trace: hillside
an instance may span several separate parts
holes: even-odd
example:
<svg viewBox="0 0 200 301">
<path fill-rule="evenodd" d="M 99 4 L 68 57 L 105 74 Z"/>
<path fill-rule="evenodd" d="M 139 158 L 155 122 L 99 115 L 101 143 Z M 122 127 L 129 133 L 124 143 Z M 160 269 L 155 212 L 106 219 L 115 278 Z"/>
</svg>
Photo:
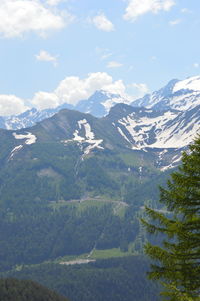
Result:
<svg viewBox="0 0 200 301">
<path fill-rule="evenodd" d="M 170 167 L 176 166 L 181 155 L 181 150 L 176 144 L 174 149 L 170 143 L 165 147 L 166 141 L 161 144 L 165 132 L 169 134 L 169 128 L 174 126 L 174 120 L 163 120 L 161 138 L 151 121 L 160 119 L 147 110 L 140 110 L 124 105 L 115 106 L 106 118 L 98 119 L 91 115 L 69 110 L 63 110 L 51 118 L 45 120 L 31 128 L 15 131 L 1 130 L 0 142 L 3 146 L 0 152 L 0 162 L 2 166 L 0 177 L 1 201 L 16 201 L 42 200 L 55 201 L 86 198 L 85 196 L 93 197 L 99 195 L 118 200 L 125 200 L 127 191 L 125 187 L 131 182 L 140 182 L 142 186 L 150 177 L 156 177 Z M 141 138 L 139 125 L 134 126 L 134 120 L 143 120 L 148 118 L 152 125 L 152 129 Z M 194 129 L 190 128 L 186 138 L 178 143 L 183 147 L 192 139 Z M 141 126 L 141 133 L 146 125 Z M 159 122 L 154 122 L 160 126 Z"/>
<path fill-rule="evenodd" d="M 51 301 L 67 301 L 69 300 L 64 297 L 60 296 L 54 292 L 46 288 L 39 284 L 29 280 L 19 280 L 12 278 L 9 278 L 5 279 L 0 279 L 0 300 L 5 301 L 42 301 L 46 300 Z"/>
<path fill-rule="evenodd" d="M 69 266 L 54 264 L 44 264 L 39 266 L 23 268 L 21 271 L 8 273 L 13 277 L 31 279 L 38 281 L 42 284 L 50 288 L 59 292 L 60 294 L 68 296 L 73 301 L 131 301 L 158 301 L 159 286 L 146 278 L 146 273 L 148 269 L 148 262 L 143 256 L 132 256 L 131 257 L 117 258 L 113 259 L 99 260 L 96 262 L 85 265 L 75 265 Z"/>
</svg>

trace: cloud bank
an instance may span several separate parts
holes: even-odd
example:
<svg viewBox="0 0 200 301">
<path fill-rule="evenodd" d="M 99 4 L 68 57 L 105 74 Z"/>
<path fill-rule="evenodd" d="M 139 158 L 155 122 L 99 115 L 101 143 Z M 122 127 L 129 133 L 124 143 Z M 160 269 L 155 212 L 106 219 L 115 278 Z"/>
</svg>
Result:
<svg viewBox="0 0 200 301">
<path fill-rule="evenodd" d="M 99 72 L 95 73 L 90 73 L 87 78 L 81 79 L 75 76 L 67 77 L 59 83 L 58 87 L 51 93 L 39 92 L 33 97 L 32 104 L 39 109 L 44 109 L 49 107 L 53 108 L 64 103 L 75 105 L 81 100 L 89 98 L 96 90 L 105 90 L 111 93 L 118 93 L 124 95 L 126 88 L 122 80 L 114 81 L 113 82 L 113 78 L 105 72 Z"/>
<path fill-rule="evenodd" d="M 59 11 L 56 12 L 47 7 L 43 5 L 41 1 L 37 0 L 0 0 L 0 35 L 5 38 L 9 38 L 20 37 L 29 32 L 33 32 L 42 36 L 47 35 L 50 31 L 60 30 L 73 21 L 74 17 L 67 12 Z"/>
<path fill-rule="evenodd" d="M 147 13 L 151 13 L 155 14 L 160 12 L 161 11 L 168 11 L 175 5 L 175 1 L 173 0 L 129 0 L 129 3 L 126 9 L 126 11 L 124 15 L 124 19 L 129 21 L 133 22 L 139 17 Z"/>
<path fill-rule="evenodd" d="M 53 92 L 38 91 L 32 99 L 26 100 L 17 97 L 13 95 L 0 95 L 0 116 L 5 116 L 15 114 L 19 114 L 23 112 L 32 107 L 35 107 L 39 110 L 50 108 L 54 108 L 65 103 L 75 105 L 81 100 L 89 98 L 95 91 L 100 90 L 104 90 L 111 93 L 115 94 L 119 94 L 127 99 L 134 100 L 136 95 L 142 96 L 149 90 L 145 84 L 136 84 L 136 83 L 126 86 L 122 80 L 113 80 L 112 76 L 111 76 L 105 72 L 97 72 L 95 73 L 90 73 L 87 77 L 82 79 L 76 76 L 67 77 L 59 83 L 57 88 Z M 128 87 L 131 91 L 134 87 L 133 96 L 131 96 L 126 93 Z M 27 103 L 30 103 L 28 108 Z"/>
<path fill-rule="evenodd" d="M 29 107 L 25 105 L 25 101 L 24 100 L 19 98 L 14 95 L 0 95 L 0 116 L 5 116 L 19 114 L 27 110 L 28 108 Z"/>
</svg>

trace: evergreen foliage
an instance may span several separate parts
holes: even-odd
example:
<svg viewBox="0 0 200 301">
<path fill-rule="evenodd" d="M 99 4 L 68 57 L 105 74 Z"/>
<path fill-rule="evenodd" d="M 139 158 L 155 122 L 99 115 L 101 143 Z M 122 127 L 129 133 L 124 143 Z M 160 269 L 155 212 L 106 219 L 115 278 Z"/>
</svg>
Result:
<svg viewBox="0 0 200 301">
<path fill-rule="evenodd" d="M 48 301 L 67 301 L 69 300 L 64 297 L 62 297 L 58 295 L 53 291 L 52 291 L 41 285 L 30 280 L 19 280 L 12 278 L 8 278 L 6 279 L 0 279 L 0 300 L 5 301 Z"/>
<path fill-rule="evenodd" d="M 62 207 L 54 210 L 49 206 L 45 206 L 38 203 L 37 207 L 32 205 L 27 209 L 23 206 L 18 205 L 15 211 L 5 210 L 0 210 L 0 271 L 8 270 L 12 268 L 16 265 L 31 264 L 36 264 L 48 260 L 53 260 L 58 257 L 68 255 L 78 255 L 90 252 L 96 244 L 96 249 L 104 249 L 117 248 L 130 243 L 134 241 L 138 233 L 138 222 L 135 216 L 136 213 L 134 208 L 129 207 L 123 217 L 114 215 L 113 208 L 110 204 L 106 204 L 99 206 L 91 205 L 80 210 L 79 207 L 71 206 Z"/>
<path fill-rule="evenodd" d="M 200 300 L 200 138 L 199 136 L 189 148 L 189 152 L 183 152 L 182 165 L 177 172 L 172 173 L 171 178 L 168 182 L 167 189 L 161 188 L 160 200 L 167 208 L 166 212 L 159 210 L 154 210 L 146 207 L 146 211 L 152 222 L 141 220 L 151 234 L 162 233 L 165 237 L 162 242 L 162 246 L 147 243 L 145 247 L 146 253 L 155 261 L 149 274 L 151 279 L 158 279 L 162 281 L 165 287 L 162 293 L 164 300 L 177 301 L 177 300 L 186 301 Z"/>
<path fill-rule="evenodd" d="M 158 295 L 160 287 L 156 284 L 151 282 L 146 279 L 146 274 L 148 267 L 148 260 L 142 256 L 131 256 L 129 257 L 106 259 L 87 264 L 69 266 L 58 264 L 44 264 L 33 266 L 23 268 L 21 271 L 13 271 L 7 274 L 10 277 L 14 277 L 20 279 L 30 279 L 34 280 L 68 298 L 73 301 L 145 301 L 157 301 L 160 299 L 155 295 Z"/>
</svg>

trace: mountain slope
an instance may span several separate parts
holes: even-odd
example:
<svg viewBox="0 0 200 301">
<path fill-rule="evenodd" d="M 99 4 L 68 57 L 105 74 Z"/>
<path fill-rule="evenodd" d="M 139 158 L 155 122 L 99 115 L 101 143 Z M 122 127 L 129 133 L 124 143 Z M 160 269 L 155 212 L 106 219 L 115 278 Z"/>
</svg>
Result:
<svg viewBox="0 0 200 301">
<path fill-rule="evenodd" d="M 119 104 L 112 108 L 109 114 L 103 118 L 96 118 L 91 115 L 65 109 L 56 114 L 52 117 L 44 120 L 33 127 L 14 131 L 1 130 L 0 141 L 1 147 L 0 156 L 1 169 L 0 176 L 0 189 L 3 201 L 24 198 L 31 199 L 62 200 L 78 199 L 86 195 L 106 195 L 113 198 L 125 198 L 125 191 L 121 193 L 121 187 L 125 187 L 129 181 L 135 181 L 139 176 L 145 183 L 152 174 L 156 175 L 162 171 L 177 166 L 181 158 L 181 152 L 193 141 L 200 127 L 200 106 L 186 112 L 171 110 L 159 112 L 143 108 L 136 108 L 123 104 Z M 21 183 L 25 186 L 22 190 Z"/>
<path fill-rule="evenodd" d="M 66 301 L 69 300 L 65 298 L 60 296 L 54 292 L 41 285 L 30 280 L 19 280 L 11 278 L 6 278 L 8 279 L 0 279 L 0 300 L 5 301 L 42 301 L 46 300 L 51 301 Z"/>
<path fill-rule="evenodd" d="M 135 150 L 152 151 L 167 151 L 180 149 L 185 147 L 191 143 L 197 135 L 200 125 L 200 105 L 194 108 L 185 112 L 173 110 L 161 111 L 155 111 L 151 109 L 137 108 L 122 104 L 119 104 L 112 108 L 109 114 L 103 118 L 96 118 L 91 115 L 69 110 L 63 110 L 49 119 L 44 120 L 32 128 L 21 130 L 15 132 L 9 131 L 7 132 L 2 130 L 2 140 L 7 135 L 9 143 L 9 148 L 7 156 L 7 161 L 12 161 L 15 157 L 24 152 L 28 153 L 30 146 L 34 145 L 39 146 L 43 144 L 52 143 L 64 151 L 70 147 L 75 148 L 82 159 L 95 151 L 118 150 L 118 151 L 123 149 L 127 151 Z"/>
</svg>

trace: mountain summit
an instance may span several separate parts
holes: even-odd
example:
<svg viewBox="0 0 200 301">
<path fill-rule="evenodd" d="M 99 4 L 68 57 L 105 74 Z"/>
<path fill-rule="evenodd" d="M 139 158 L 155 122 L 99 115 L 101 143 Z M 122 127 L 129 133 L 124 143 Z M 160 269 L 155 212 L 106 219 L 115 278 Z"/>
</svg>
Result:
<svg viewBox="0 0 200 301">
<path fill-rule="evenodd" d="M 14 130 L 33 126 L 38 122 L 51 117 L 57 113 L 62 109 L 70 109 L 89 114 L 99 118 L 107 115 L 112 108 L 120 103 L 126 105 L 130 104 L 134 107 L 145 107 L 154 111 L 164 112 L 167 111 L 185 112 L 185 114 L 193 109 L 197 111 L 198 106 L 200 106 L 200 75 L 195 77 L 191 77 L 185 80 L 181 80 L 173 79 L 164 87 L 157 91 L 146 95 L 142 98 L 136 100 L 131 103 L 130 99 L 127 97 L 101 90 L 97 91 L 90 97 L 88 99 L 82 100 L 75 106 L 66 103 L 56 108 L 51 109 L 39 110 L 33 108 L 17 116 L 0 116 L 0 128 Z M 196 114 L 194 110 L 192 114 Z"/>
<path fill-rule="evenodd" d="M 103 90 L 99 90 L 94 93 L 89 99 L 80 101 L 76 106 L 75 109 L 82 112 L 87 113 L 89 113 L 96 117 L 101 117 L 107 115 L 112 107 L 118 103 L 121 103 L 130 104 L 130 100 L 124 97 L 119 94 L 114 94 Z"/>
<path fill-rule="evenodd" d="M 172 80 L 163 88 L 150 94 L 146 95 L 142 98 L 132 102 L 132 105 L 141 107 L 142 106 L 149 108 L 152 108 L 158 110 L 165 110 L 170 108 L 175 110 L 184 111 L 195 108 L 196 106 L 200 105 L 200 76 L 196 76 L 194 77 L 190 77 L 185 80 L 175 80 L 177 79 Z"/>
</svg>

